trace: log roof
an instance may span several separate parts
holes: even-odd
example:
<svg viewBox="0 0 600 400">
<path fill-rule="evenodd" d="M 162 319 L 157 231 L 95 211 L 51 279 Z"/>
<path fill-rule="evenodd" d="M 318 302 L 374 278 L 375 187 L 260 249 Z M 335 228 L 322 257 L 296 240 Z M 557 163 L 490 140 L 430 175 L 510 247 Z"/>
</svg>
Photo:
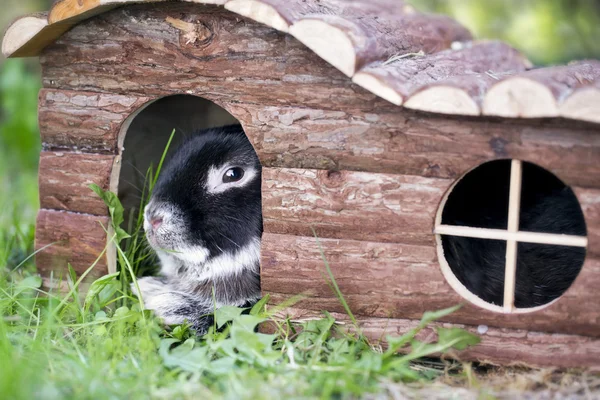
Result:
<svg viewBox="0 0 600 400">
<path fill-rule="evenodd" d="M 291 35 L 350 78 L 358 85 L 399 106 L 430 112 L 460 115 L 483 115 L 516 118 L 562 117 L 600 123 L 600 60 L 581 61 L 564 66 L 536 68 L 518 51 L 503 43 L 495 41 L 474 41 L 469 31 L 451 18 L 416 12 L 408 3 L 397 0 L 178 0 L 192 3 L 220 5 L 233 12 Z M 49 12 L 28 15 L 18 19 L 7 29 L 2 42 L 2 52 L 7 57 L 28 57 L 40 55 L 42 50 L 79 22 L 125 4 L 161 2 L 165 0 L 56 0 Z"/>
</svg>

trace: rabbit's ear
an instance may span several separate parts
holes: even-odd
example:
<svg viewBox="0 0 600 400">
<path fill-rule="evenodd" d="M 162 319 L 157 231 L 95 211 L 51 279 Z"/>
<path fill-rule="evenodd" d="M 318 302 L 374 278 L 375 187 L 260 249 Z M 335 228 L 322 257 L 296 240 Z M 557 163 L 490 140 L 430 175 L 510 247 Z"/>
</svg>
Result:
<svg viewBox="0 0 600 400">
<path fill-rule="evenodd" d="M 209 133 L 214 133 L 220 135 L 245 135 L 242 127 L 239 123 L 216 128 L 210 128 L 199 130 L 194 133 L 197 135 L 203 135 Z"/>
</svg>

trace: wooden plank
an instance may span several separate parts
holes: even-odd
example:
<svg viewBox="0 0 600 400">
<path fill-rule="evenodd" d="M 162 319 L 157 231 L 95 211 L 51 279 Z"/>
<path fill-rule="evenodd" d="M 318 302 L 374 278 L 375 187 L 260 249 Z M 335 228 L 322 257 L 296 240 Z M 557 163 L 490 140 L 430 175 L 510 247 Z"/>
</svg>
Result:
<svg viewBox="0 0 600 400">
<path fill-rule="evenodd" d="M 104 216 L 96 216 L 60 211 L 41 209 L 37 217 L 35 249 L 38 250 L 50 246 L 36 254 L 36 265 L 41 274 L 48 276 L 52 271 L 55 276 L 62 274 L 64 278 L 67 273 L 67 263 L 70 263 L 77 273 L 81 274 L 93 265 L 107 245 L 107 236 L 102 226 L 108 227 L 109 218 Z M 91 277 L 100 277 L 108 272 L 106 254 L 98 262 L 91 273 Z"/>
<path fill-rule="evenodd" d="M 562 246 L 587 247 L 588 241 L 585 236 L 568 235 L 522 231 L 518 232 L 512 232 L 502 229 L 494 229 L 453 225 L 438 225 L 433 232 L 439 235 L 445 235 L 496 240 L 544 244 L 548 244 Z"/>
<path fill-rule="evenodd" d="M 441 323 L 436 322 L 431 324 L 417 335 L 418 340 L 429 342 L 436 339 L 435 327 L 449 328 L 454 327 L 465 329 L 479 336 L 482 341 L 476 346 L 470 347 L 462 351 L 454 351 L 446 356 L 463 361 L 478 361 L 488 364 L 511 366 L 579 368 L 586 367 L 593 367 L 597 368 L 600 364 L 600 339 L 575 335 L 553 334 L 524 330 L 502 329 L 483 327 L 484 333 L 479 332 L 479 326 Z M 358 322 L 362 332 L 375 344 L 381 343 L 385 348 L 385 342 L 381 340 L 388 335 L 399 336 L 418 326 L 418 320 L 377 318 L 373 317 L 359 317 Z M 295 307 L 284 310 L 279 316 L 284 317 L 289 317 L 292 321 L 299 322 L 322 317 L 320 312 L 300 309 Z M 354 330 L 347 315 L 340 313 L 331 313 L 343 330 Z M 268 327 L 262 328 L 268 330 L 273 328 Z"/>
<path fill-rule="evenodd" d="M 461 303 L 467 303 L 446 282 L 437 261 L 436 251 L 434 245 L 418 245 L 399 243 L 385 243 L 321 238 L 320 243 L 337 282 L 353 313 L 363 317 L 419 319 L 425 311 L 444 308 Z M 562 298 L 540 311 L 516 314 L 505 314 L 488 311 L 469 304 L 443 321 L 474 325 L 485 324 L 490 326 L 557 333 L 575 334 L 600 337 L 599 323 L 600 319 L 600 293 L 596 289 L 600 283 L 600 258 L 589 255 L 578 278 Z M 327 283 L 325 266 L 315 238 L 275 234 L 267 232 L 263 235 L 261 267 L 261 283 L 264 293 L 270 293 L 276 303 L 299 293 L 309 296 L 299 303 L 298 307 L 308 310 L 320 311 L 345 312 Z"/>
<path fill-rule="evenodd" d="M 312 236 L 311 226 L 320 237 L 363 240 L 398 243 L 433 244 L 432 228 L 437 206 L 452 183 L 450 180 L 396 175 L 341 171 L 333 171 L 298 169 L 281 169 L 263 168 L 263 218 L 265 230 L 270 232 L 306 236 Z"/>
<path fill-rule="evenodd" d="M 522 162 L 519 160 L 511 160 L 510 181 L 509 205 L 508 214 L 508 224 L 507 229 L 508 233 L 516 233 L 519 229 L 519 222 L 521 198 L 522 180 Z M 508 239 L 506 249 L 504 281 L 504 294 L 503 307 L 505 312 L 510 312 L 514 311 L 514 305 L 516 281 L 517 255 L 517 241 L 513 239 Z"/>
<path fill-rule="evenodd" d="M 596 80 L 600 80 L 600 61 L 590 60 L 564 66 L 537 69 L 506 78 L 497 83 L 486 93 L 483 108 L 483 114 L 506 117 L 524 117 L 528 118 L 553 117 L 560 115 L 559 108 L 560 104 L 574 89 L 586 87 L 592 85 Z"/>
<path fill-rule="evenodd" d="M 128 3 L 143 2 L 147 0 L 61 0 L 56 0 L 51 8 L 48 19 L 50 24 L 55 24 L 61 22 L 69 22 L 75 24 L 86 19 L 110 10 L 119 6 Z"/>
<path fill-rule="evenodd" d="M 115 153 L 117 149 L 117 139 L 122 126 L 130 115 L 149 102 L 150 98 L 143 96 L 126 95 L 50 89 L 42 89 L 39 96 L 39 109 L 38 114 L 41 137 L 45 147 L 49 149 L 69 149 L 90 152 L 106 152 Z"/>
<path fill-rule="evenodd" d="M 39 177 L 40 199 L 41 208 L 85 213 L 97 215 L 108 215 L 108 210 L 103 202 L 88 186 L 93 182 L 105 190 L 109 189 L 110 177 L 115 156 L 111 155 L 70 153 L 66 152 L 50 152 L 42 151 L 40 158 Z"/>
<path fill-rule="evenodd" d="M 397 105 L 401 105 L 415 93 L 425 88 L 430 88 L 429 94 L 435 88 L 450 87 L 446 80 L 453 78 L 457 84 L 452 86 L 462 94 L 457 94 L 452 99 L 445 99 L 445 102 L 458 104 L 461 95 L 466 97 L 470 100 L 458 114 L 476 115 L 480 114 L 481 93 L 485 92 L 478 82 L 495 82 L 492 78 L 479 77 L 475 80 L 470 78 L 474 75 L 493 71 L 498 74 L 524 71 L 530 64 L 526 58 L 513 48 L 501 42 L 495 41 L 477 42 L 458 50 L 448 50 L 430 55 L 415 55 L 402 58 L 393 59 L 386 62 L 372 63 L 355 74 L 353 81 L 368 90 Z M 429 96 L 433 103 L 428 111 L 439 111 L 433 107 L 441 101 Z M 412 99 L 412 108 L 423 109 L 415 106 L 415 100 Z"/>
</svg>

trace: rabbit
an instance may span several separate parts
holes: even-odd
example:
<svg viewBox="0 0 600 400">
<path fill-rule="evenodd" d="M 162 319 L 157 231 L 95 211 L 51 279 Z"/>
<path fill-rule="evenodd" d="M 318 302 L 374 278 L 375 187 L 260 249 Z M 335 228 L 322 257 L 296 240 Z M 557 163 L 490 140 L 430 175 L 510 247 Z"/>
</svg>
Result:
<svg viewBox="0 0 600 400">
<path fill-rule="evenodd" d="M 144 211 L 144 228 L 148 242 L 160 260 L 160 275 L 138 279 L 138 285 L 132 284 L 132 291 L 143 299 L 144 307 L 153 311 L 168 325 L 182 324 L 185 320 L 198 335 L 205 334 L 212 323 L 211 315 L 215 309 L 225 305 L 248 307 L 260 299 L 259 261 L 262 230 L 261 185 L 261 164 L 252 146 L 239 124 L 197 132 L 182 144 L 166 163 L 155 185 L 149 202 Z"/>
<path fill-rule="evenodd" d="M 517 258 L 515 304 L 516 308 L 527 308 L 545 305 L 562 295 L 576 278 L 585 260 L 585 249 L 580 247 L 555 246 L 529 243 L 518 243 Z M 465 176 L 451 192 L 442 215 L 442 224 L 502 229 L 507 228 L 510 159 L 486 163 Z M 551 174 L 531 163 L 523 163 L 523 176 L 519 230 L 524 231 L 586 236 L 586 227 L 582 211 L 572 190 Z M 503 305 L 506 242 L 502 241 L 451 236 L 442 236 L 443 253 L 456 277 L 467 289 L 485 301 L 499 306 Z"/>
</svg>

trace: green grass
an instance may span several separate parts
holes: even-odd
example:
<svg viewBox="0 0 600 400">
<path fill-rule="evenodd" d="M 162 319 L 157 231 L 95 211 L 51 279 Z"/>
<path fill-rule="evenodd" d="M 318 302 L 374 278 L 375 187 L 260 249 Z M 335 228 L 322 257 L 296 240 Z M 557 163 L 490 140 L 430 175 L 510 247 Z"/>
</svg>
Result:
<svg viewBox="0 0 600 400">
<path fill-rule="evenodd" d="M 128 251 L 119 249 L 119 272 L 94 280 L 85 294 L 80 291 L 80 285 L 94 265 L 79 277 L 72 273 L 66 273 L 67 293 L 43 291 L 41 278 L 32 273 L 20 274 L 7 268 L 0 276 L 0 357 L 4 369 L 0 373 L 0 393 L 12 399 L 47 398 L 67 399 L 214 398 L 250 399 L 293 398 L 353 398 L 381 390 L 380 382 L 402 382 L 427 381 L 441 374 L 443 370 L 415 364 L 418 359 L 453 349 L 459 350 L 478 343 L 478 337 L 458 328 L 436 328 L 437 339 L 427 344 L 416 339 L 417 334 L 431 322 L 454 311 L 456 307 L 425 314 L 420 324 L 399 337 L 387 337 L 384 342 L 371 343 L 356 326 L 345 327 L 337 325 L 332 317 L 325 312 L 322 318 L 299 323 L 277 316 L 286 306 L 267 307 L 268 296 L 249 310 L 226 306 L 216 310 L 213 327 L 202 337 L 196 337 L 185 325 L 167 329 L 141 305 L 119 278 L 130 277 L 135 283 L 134 261 L 127 258 Z M 121 221 L 123 210 L 114 194 L 94 188 L 110 207 L 114 221 Z M 324 266 L 329 275 L 329 282 L 345 307 L 350 311 L 325 259 Z M 115 228 L 115 239 L 141 240 L 141 230 L 129 234 Z M 258 332 L 256 328 L 262 322 L 271 327 L 272 334 Z"/>
<path fill-rule="evenodd" d="M 195 337 L 185 326 L 166 328 L 148 311 L 144 311 L 129 289 L 129 281 L 151 269 L 152 257 L 144 243 L 140 213 L 125 222 L 126 230 L 114 225 L 115 241 L 120 243 L 118 258 L 119 272 L 96 280 L 84 294 L 80 287 L 82 279 L 70 271 L 60 278 L 69 286 L 68 294 L 44 290 L 33 266 L 33 237 L 37 197 L 36 169 L 40 146 L 35 115 L 38 84 L 28 76 L 25 64 L 17 61 L 4 64 L 0 76 L 0 102 L 2 113 L 0 128 L 0 358 L 0 394 L 3 399 L 80 399 L 221 398 L 244 399 L 357 397 L 382 390 L 381 382 L 427 381 L 442 373 L 441 369 L 414 363 L 415 359 L 453 348 L 463 348 L 478 341 L 477 337 L 458 329 L 438 329 L 438 342 L 425 344 L 415 340 L 415 335 L 431 321 L 454 310 L 450 309 L 424 315 L 422 324 L 400 337 L 385 338 L 390 349 L 382 351 L 382 343 L 370 343 L 360 332 L 337 324 L 326 312 L 321 319 L 297 325 L 274 315 L 285 307 L 266 307 L 267 298 L 248 312 L 232 307 L 217 309 L 214 328 L 202 338 Z M 122 223 L 123 210 L 115 194 L 94 188 L 107 204 L 115 222 Z M 351 314 L 325 259 L 322 274 Z M 148 198 L 161 164 L 155 171 L 150 170 L 140 209 Z M 258 333 L 254 328 L 263 321 L 272 327 L 273 334 Z M 399 348 L 408 355 L 396 355 Z"/>
<path fill-rule="evenodd" d="M 5 398 L 18 399 L 40 398 L 83 399 L 190 397 L 271 399 L 287 397 L 308 398 L 352 397 L 378 391 L 380 381 L 401 382 L 432 379 L 443 371 L 412 364 L 414 359 L 452 348 L 463 348 L 478 341 L 477 337 L 457 329 L 438 329 L 439 342 L 427 344 L 416 341 L 414 337 L 427 323 L 454 310 L 426 314 L 421 325 L 400 337 L 387 339 L 391 347 L 386 351 L 381 351 L 362 336 L 339 328 L 330 315 L 296 326 L 286 320 L 274 317 L 262 301 L 247 314 L 234 307 L 224 307 L 216 311 L 215 326 L 202 338 L 194 337 L 184 325 L 167 332 L 149 312 L 141 312 L 138 300 L 122 290 L 116 275 L 102 278 L 93 284 L 88 296 L 80 296 L 76 285 L 71 282 L 72 293 L 64 295 L 40 290 L 41 280 L 34 275 L 18 280 L 4 274 L 0 280 L 0 357 L 2 364 L 0 391 Z M 266 320 L 274 328 L 275 334 L 255 333 L 255 327 Z M 395 349 L 409 349 L 408 355 L 395 355 Z"/>
</svg>

